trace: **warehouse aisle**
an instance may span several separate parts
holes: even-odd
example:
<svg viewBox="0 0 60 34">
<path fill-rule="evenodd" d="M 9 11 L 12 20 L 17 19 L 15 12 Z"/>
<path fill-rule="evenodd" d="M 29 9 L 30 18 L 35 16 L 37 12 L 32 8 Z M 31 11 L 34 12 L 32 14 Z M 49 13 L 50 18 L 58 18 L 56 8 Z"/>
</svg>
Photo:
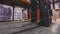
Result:
<svg viewBox="0 0 60 34">
<path fill-rule="evenodd" d="M 53 24 L 49 27 L 38 27 L 34 29 L 27 30 L 27 31 L 15 33 L 18 34 L 60 34 L 60 19 L 57 19 L 56 23 Z"/>
</svg>

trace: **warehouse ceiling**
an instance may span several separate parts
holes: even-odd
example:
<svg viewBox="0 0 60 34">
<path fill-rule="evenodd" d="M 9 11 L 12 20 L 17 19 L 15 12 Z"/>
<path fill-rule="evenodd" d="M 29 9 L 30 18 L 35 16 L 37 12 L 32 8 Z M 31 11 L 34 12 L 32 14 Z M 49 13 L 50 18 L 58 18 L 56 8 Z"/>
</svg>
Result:
<svg viewBox="0 0 60 34">
<path fill-rule="evenodd" d="M 12 5 L 14 0 L 0 0 L 0 4 Z"/>
<path fill-rule="evenodd" d="M 20 0 L 0 0 L 0 4 L 3 4 L 13 6 L 19 6 L 22 7 L 30 5 L 29 4 L 25 2 L 23 2 Z"/>
<path fill-rule="evenodd" d="M 20 0 L 0 0 L 0 4 L 10 5 L 11 6 L 15 6 L 26 7 L 30 5 L 29 3 L 23 2 Z M 55 4 L 56 3 L 60 1 L 55 0 Z M 25 1 L 26 1 L 27 0 L 25 0 Z"/>
</svg>

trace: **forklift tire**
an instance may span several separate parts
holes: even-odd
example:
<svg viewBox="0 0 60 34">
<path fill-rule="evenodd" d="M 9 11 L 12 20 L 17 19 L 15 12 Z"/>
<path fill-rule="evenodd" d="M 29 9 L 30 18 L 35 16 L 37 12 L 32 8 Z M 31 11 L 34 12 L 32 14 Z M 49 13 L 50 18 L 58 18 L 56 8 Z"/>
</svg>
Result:
<svg viewBox="0 0 60 34">
<path fill-rule="evenodd" d="M 51 24 L 51 19 L 47 17 L 44 21 L 44 25 L 45 27 L 49 27 Z"/>
<path fill-rule="evenodd" d="M 40 26 L 49 27 L 51 25 L 51 21 L 50 18 L 43 19 L 41 18 L 40 22 L 36 25 Z"/>
</svg>

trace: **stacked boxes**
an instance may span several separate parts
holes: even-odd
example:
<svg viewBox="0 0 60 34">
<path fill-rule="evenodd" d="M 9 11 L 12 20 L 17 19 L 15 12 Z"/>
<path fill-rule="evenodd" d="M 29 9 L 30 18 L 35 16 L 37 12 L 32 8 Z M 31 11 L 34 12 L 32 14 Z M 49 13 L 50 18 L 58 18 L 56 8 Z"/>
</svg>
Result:
<svg viewBox="0 0 60 34">
<path fill-rule="evenodd" d="M 28 15 L 27 10 L 26 8 L 23 12 L 23 8 L 15 6 L 14 11 L 13 13 L 13 7 L 11 6 L 4 5 L 0 4 L 0 21 L 8 21 L 17 20 L 21 20 L 28 19 Z M 13 18 L 14 18 L 14 19 L 13 20 Z"/>
<path fill-rule="evenodd" d="M 10 21 L 14 19 L 12 19 L 13 17 L 13 7 L 5 5 L 0 4 L 0 21 Z"/>
<path fill-rule="evenodd" d="M 4 7 L 0 4 L 0 21 L 4 21 L 4 15 L 5 15 L 4 11 Z"/>
<path fill-rule="evenodd" d="M 22 14 L 22 9 L 24 8 L 16 7 L 14 9 L 14 20 L 22 20 L 23 19 Z"/>
<path fill-rule="evenodd" d="M 28 16 L 27 9 L 26 9 L 19 7 L 15 7 L 14 10 L 14 20 L 17 21 L 25 21 L 23 20 L 28 19 Z"/>
<path fill-rule="evenodd" d="M 12 21 L 13 19 L 13 7 L 11 6 L 3 5 L 4 7 L 5 17 L 5 21 Z"/>
</svg>

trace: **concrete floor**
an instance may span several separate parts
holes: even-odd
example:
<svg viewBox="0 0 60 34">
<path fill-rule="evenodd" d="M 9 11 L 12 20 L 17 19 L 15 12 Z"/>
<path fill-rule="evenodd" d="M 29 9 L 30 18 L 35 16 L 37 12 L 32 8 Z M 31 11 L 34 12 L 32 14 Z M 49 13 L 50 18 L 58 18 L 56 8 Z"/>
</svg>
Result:
<svg viewBox="0 0 60 34">
<path fill-rule="evenodd" d="M 11 34 L 13 32 L 19 31 L 23 29 L 23 25 L 24 26 L 28 24 L 30 23 L 28 22 L 22 22 L 24 23 L 20 22 L 22 23 L 18 22 L 0 22 L 0 34 Z"/>
<path fill-rule="evenodd" d="M 17 33 L 15 34 L 54 34 L 51 30 L 50 26 L 49 28 L 43 27 L 39 27 L 37 28 L 26 31 Z"/>
<path fill-rule="evenodd" d="M 15 24 L 13 23 L 13 24 L 7 22 L 7 23 L 3 23 L 3 26 L 2 26 L 2 23 L 0 23 L 0 34 L 11 34 L 11 32 L 17 31 L 17 33 L 14 33 L 14 34 L 60 34 L 60 19 L 57 19 L 57 21 L 49 27 L 43 27 L 41 26 L 33 29 L 30 29 L 30 30 L 23 31 L 21 32 L 20 30 L 22 29 L 30 28 L 30 27 L 34 27 L 34 25 L 27 25 L 28 26 L 22 27 L 21 29 L 20 25 L 23 25 L 18 23 L 18 24 L 17 23 Z M 13 24 L 14 24 L 15 27 L 17 27 L 16 24 L 18 25 L 18 28 L 12 28 L 13 27 Z M 9 24 L 11 25 L 8 27 Z M 23 23 L 24 24 L 24 23 Z M 4 25 L 5 24 L 5 25 Z M 7 24 L 8 24 L 8 25 Z M 12 26 L 12 27 L 11 27 Z M 11 28 L 10 28 L 11 27 Z M 3 28 L 3 29 L 2 28 Z M 20 32 L 19 32 L 20 31 Z"/>
<path fill-rule="evenodd" d="M 38 27 L 34 29 L 28 30 L 23 32 L 19 32 L 15 34 L 60 34 L 60 22 L 59 18 L 56 22 L 56 23 L 53 24 L 49 27 Z"/>
</svg>

